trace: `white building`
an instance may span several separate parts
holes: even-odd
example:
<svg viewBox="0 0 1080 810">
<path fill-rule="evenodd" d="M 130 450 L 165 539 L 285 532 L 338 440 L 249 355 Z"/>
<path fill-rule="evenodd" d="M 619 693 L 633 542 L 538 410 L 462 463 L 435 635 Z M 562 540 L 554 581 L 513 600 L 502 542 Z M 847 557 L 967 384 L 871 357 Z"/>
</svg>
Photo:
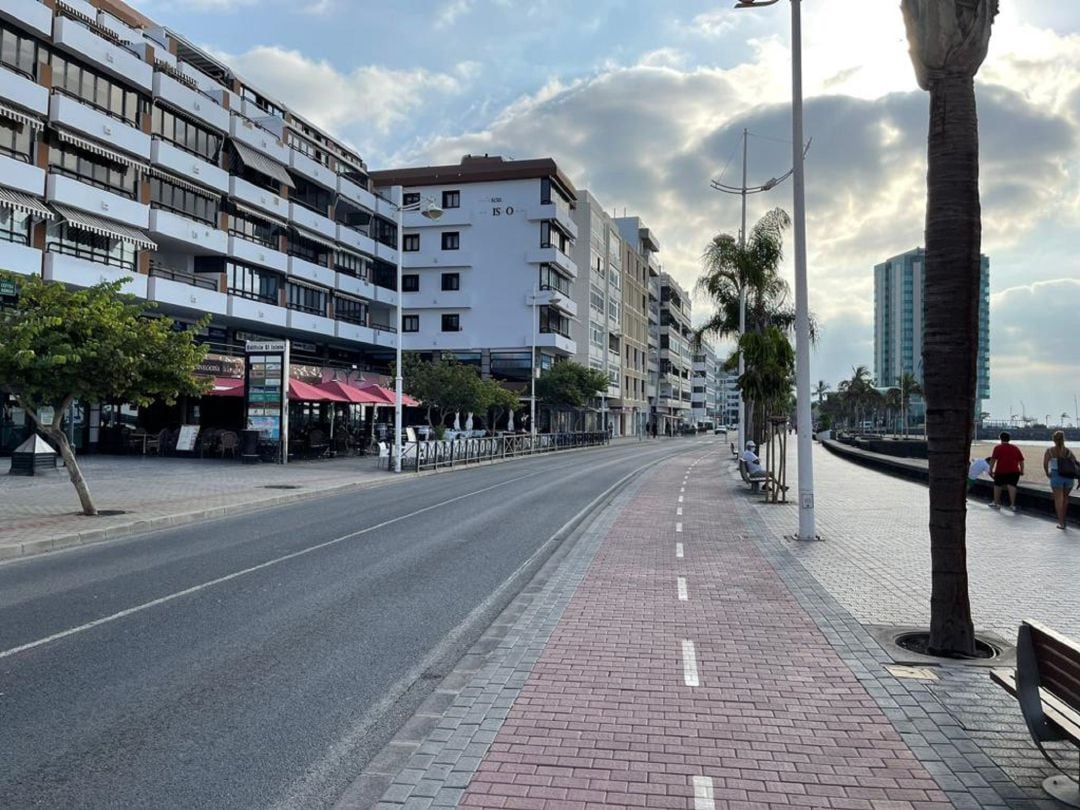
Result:
<svg viewBox="0 0 1080 810">
<path fill-rule="evenodd" d="M 711 429 L 720 423 L 717 405 L 717 393 L 718 389 L 716 376 L 717 364 L 715 351 L 703 341 L 698 351 L 694 353 L 692 361 L 691 420 L 696 426 Z"/>
<path fill-rule="evenodd" d="M 404 187 L 404 206 L 430 198 L 443 209 L 441 217 L 434 221 L 414 212 L 405 214 L 403 237 L 403 336 L 405 350 L 434 354 L 450 354 L 497 379 L 527 383 L 531 368 L 548 368 L 557 357 L 573 357 L 579 349 L 572 333 L 572 320 L 579 312 L 571 290 L 579 269 L 571 257 L 579 229 L 573 217 L 578 195 L 552 159 L 514 160 L 485 156 L 465 156 L 459 165 L 419 167 L 371 172 L 376 189 L 387 196 L 396 185 Z"/>
<path fill-rule="evenodd" d="M 663 426 L 659 424 L 657 413 L 660 341 L 660 280 L 661 268 L 658 256 L 661 247 L 655 235 L 642 221 L 640 217 L 616 217 L 615 222 L 632 255 L 628 257 L 626 265 L 634 268 L 636 272 L 632 278 L 627 278 L 624 293 L 624 330 L 632 351 L 629 364 L 632 387 L 634 378 L 638 378 L 640 388 L 630 388 L 630 395 L 634 397 L 632 407 L 641 413 L 643 430 L 654 428 L 663 434 Z M 639 306 L 636 301 L 625 302 L 627 295 L 641 298 Z M 631 322 L 627 323 L 627 313 Z"/>
<path fill-rule="evenodd" d="M 661 432 L 674 433 L 691 422 L 691 399 L 692 357 L 690 342 L 692 335 L 690 298 L 683 288 L 668 273 L 662 273 L 659 278 L 660 294 L 659 379 L 657 399 L 657 414 L 660 421 Z"/>
<path fill-rule="evenodd" d="M 719 423 L 730 427 L 739 425 L 739 394 L 737 384 L 738 376 L 736 372 L 728 372 L 723 369 L 724 358 L 718 358 L 716 368 L 716 386 L 718 418 Z"/>
</svg>

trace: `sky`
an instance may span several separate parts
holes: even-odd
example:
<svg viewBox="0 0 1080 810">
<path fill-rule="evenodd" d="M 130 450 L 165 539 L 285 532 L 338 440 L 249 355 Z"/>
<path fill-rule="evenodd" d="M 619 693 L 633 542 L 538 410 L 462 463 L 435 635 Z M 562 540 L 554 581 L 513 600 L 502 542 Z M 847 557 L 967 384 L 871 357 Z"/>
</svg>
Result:
<svg viewBox="0 0 1080 810">
<path fill-rule="evenodd" d="M 138 10 L 220 56 L 244 78 L 357 148 L 371 169 L 456 162 L 466 153 L 491 153 L 519 159 L 552 156 L 579 189 L 589 189 L 612 214 L 640 215 L 660 241 L 663 268 L 690 289 L 701 273 L 700 253 L 715 234 L 739 231 L 739 198 L 710 189 L 710 179 L 741 185 L 741 130 L 750 130 L 748 185 L 759 185 L 791 166 L 791 65 L 789 4 L 735 11 L 733 2 L 612 0 L 144 0 Z M 1022 416 L 1071 424 L 1080 388 L 1080 2 L 1001 0 L 988 55 L 975 81 L 980 125 L 983 252 L 991 258 L 991 398 L 984 406 L 994 420 Z M 806 163 L 807 252 L 811 310 L 821 327 L 812 356 L 811 376 L 834 387 L 859 364 L 873 369 L 873 265 L 923 243 L 928 95 L 915 84 L 898 0 L 806 0 L 803 4 L 803 64 L 806 137 L 814 139 Z M 771 207 L 793 208 L 791 182 L 748 199 L 750 225 Z M 706 317 L 709 302 L 696 298 L 695 320 Z"/>
</svg>

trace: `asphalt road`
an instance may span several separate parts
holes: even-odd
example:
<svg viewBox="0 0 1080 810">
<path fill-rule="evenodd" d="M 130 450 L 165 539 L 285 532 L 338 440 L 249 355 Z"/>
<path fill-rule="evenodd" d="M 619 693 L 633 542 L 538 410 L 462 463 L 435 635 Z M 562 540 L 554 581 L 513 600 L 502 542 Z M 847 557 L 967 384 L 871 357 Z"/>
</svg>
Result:
<svg viewBox="0 0 1080 810">
<path fill-rule="evenodd" d="M 504 585 L 562 525 L 629 472 L 663 456 L 702 449 L 696 440 L 675 440 L 583 450 L 396 482 L 385 487 L 307 501 L 0 566 L 0 808 L 206 808 L 321 807 L 331 804 L 471 643 L 524 583 L 520 574 Z"/>
</svg>

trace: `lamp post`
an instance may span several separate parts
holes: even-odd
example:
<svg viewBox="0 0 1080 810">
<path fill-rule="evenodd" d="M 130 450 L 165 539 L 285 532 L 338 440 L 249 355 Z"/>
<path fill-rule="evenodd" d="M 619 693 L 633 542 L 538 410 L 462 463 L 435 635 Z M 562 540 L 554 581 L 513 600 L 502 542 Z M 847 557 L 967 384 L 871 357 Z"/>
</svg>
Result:
<svg viewBox="0 0 1080 810">
<path fill-rule="evenodd" d="M 397 249 L 396 278 L 397 301 L 396 308 L 395 383 L 394 458 L 394 471 L 400 474 L 402 463 L 402 403 L 403 395 L 402 358 L 403 260 L 403 220 L 405 212 L 418 211 L 426 218 L 437 221 L 442 215 L 443 211 L 430 196 L 408 206 L 403 204 L 403 186 L 395 186 L 391 191 L 396 213 Z"/>
<path fill-rule="evenodd" d="M 799 510 L 799 524 L 796 540 L 816 540 L 812 453 L 812 436 L 809 357 L 809 323 L 805 220 L 802 75 L 801 66 L 801 0 L 790 0 L 791 6 L 793 169 L 796 331 L 796 412 Z M 753 8 L 775 4 L 779 0 L 738 0 L 735 8 Z"/>
</svg>

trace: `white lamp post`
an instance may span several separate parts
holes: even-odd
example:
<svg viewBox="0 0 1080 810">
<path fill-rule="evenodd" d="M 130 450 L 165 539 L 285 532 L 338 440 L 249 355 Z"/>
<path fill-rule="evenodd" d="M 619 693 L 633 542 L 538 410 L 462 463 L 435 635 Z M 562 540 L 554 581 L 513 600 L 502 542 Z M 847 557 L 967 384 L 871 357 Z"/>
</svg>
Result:
<svg viewBox="0 0 1080 810">
<path fill-rule="evenodd" d="M 395 186 L 391 191 L 396 212 L 397 250 L 396 283 L 397 296 L 396 313 L 395 383 L 394 460 L 394 471 L 401 473 L 402 457 L 402 401 L 403 397 L 402 354 L 403 264 L 403 216 L 405 212 L 418 211 L 428 219 L 437 220 L 442 216 L 443 211 L 430 196 L 413 204 L 403 205 L 403 186 Z"/>
<path fill-rule="evenodd" d="M 809 327 L 804 188 L 803 109 L 801 63 L 801 0 L 791 0 L 793 156 L 796 332 L 796 411 L 799 506 L 799 525 L 796 540 L 816 540 L 814 502 L 810 374 L 809 363 Z M 753 8 L 775 4 L 779 0 L 739 0 L 735 8 Z"/>
</svg>

